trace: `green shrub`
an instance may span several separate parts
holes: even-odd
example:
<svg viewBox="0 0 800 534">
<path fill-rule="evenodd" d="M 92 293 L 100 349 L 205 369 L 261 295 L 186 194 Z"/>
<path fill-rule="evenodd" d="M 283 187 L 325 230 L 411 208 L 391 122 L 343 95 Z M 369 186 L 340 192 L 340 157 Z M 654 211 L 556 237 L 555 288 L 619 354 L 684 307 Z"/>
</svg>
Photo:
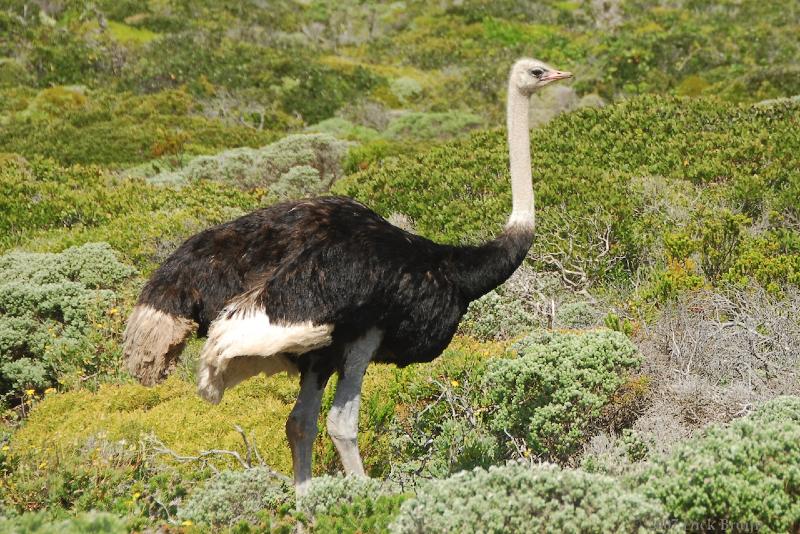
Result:
<svg viewBox="0 0 800 534">
<path fill-rule="evenodd" d="M 383 483 L 375 479 L 355 476 L 342 477 L 338 476 L 324 476 L 313 479 L 307 494 L 299 498 L 297 503 L 298 509 L 312 516 L 329 514 L 334 506 L 352 504 L 358 500 L 375 499 L 380 495 L 390 493 Z"/>
<path fill-rule="evenodd" d="M 505 442 L 507 436 L 525 444 L 526 453 L 549 460 L 569 463 L 587 439 L 603 408 L 610 403 L 612 396 L 625 382 L 625 374 L 638 368 L 641 359 L 636 348 L 623 333 L 605 330 L 598 330 L 580 334 L 544 333 L 530 336 L 515 344 L 519 357 L 510 359 L 499 359 L 488 362 L 481 389 L 485 392 L 485 405 L 490 411 L 487 425 Z"/>
<path fill-rule="evenodd" d="M 695 226 L 694 231 L 698 246 L 700 258 L 700 266 L 703 272 L 709 280 L 716 280 L 730 269 L 738 256 L 738 248 L 746 230 L 752 221 L 744 215 L 732 213 L 728 210 L 721 210 L 710 216 L 706 216 L 702 213 L 698 214 L 698 221 Z"/>
<path fill-rule="evenodd" d="M 270 196 L 280 200 L 304 198 L 318 196 L 327 192 L 329 188 L 329 184 L 322 180 L 318 170 L 313 167 L 306 165 L 293 167 L 279 178 L 277 182 L 270 188 Z"/>
<path fill-rule="evenodd" d="M 499 461 L 532 456 L 568 464 L 574 463 L 584 444 L 601 426 L 625 424 L 623 414 L 631 403 L 640 399 L 647 389 L 634 387 L 626 375 L 638 367 L 640 360 L 637 350 L 624 334 L 605 330 L 581 333 L 541 333 L 525 338 L 514 346 L 518 354 L 516 358 L 493 358 L 486 361 L 473 361 L 469 367 L 450 367 L 447 374 L 408 385 L 399 397 L 406 415 L 394 423 L 394 454 L 392 474 L 399 482 L 406 483 L 411 472 L 423 477 L 444 477 L 461 470 L 489 466 Z"/>
<path fill-rule="evenodd" d="M 89 289 L 114 289 L 119 283 L 128 278 L 135 272 L 132 268 L 119 262 L 114 252 L 107 243 L 89 243 L 79 247 L 73 247 L 56 254 L 40 253 L 10 252 L 0 257 L 0 279 L 7 281 L 16 281 L 34 285 L 39 285 L 68 282 L 73 282 Z"/>
<path fill-rule="evenodd" d="M 314 479 L 307 494 L 300 498 L 297 503 L 297 509 L 310 517 L 314 532 L 332 532 L 356 534 L 363 532 L 383 533 L 388 531 L 388 525 L 396 516 L 406 496 L 397 494 L 388 483 L 361 477 L 322 476 Z"/>
<path fill-rule="evenodd" d="M 358 145 L 351 148 L 345 161 L 344 166 L 345 171 L 349 174 L 375 167 L 379 167 L 385 160 L 401 155 L 408 155 L 424 149 L 423 147 L 414 142 L 390 141 L 383 139 L 378 139 L 362 145 Z"/>
<path fill-rule="evenodd" d="M 365 497 L 353 499 L 350 503 L 333 505 L 326 514 L 317 516 L 314 521 L 314 532 L 335 532 L 345 534 L 376 533 L 388 533 L 389 525 L 399 512 L 401 504 L 407 499 L 405 495 L 379 495 L 375 497 Z"/>
<path fill-rule="evenodd" d="M 391 426 L 391 455 L 388 459 L 391 469 L 386 473 L 403 486 L 415 486 L 420 479 L 445 477 L 455 472 L 480 466 L 486 467 L 504 458 L 504 451 L 498 442 L 498 438 L 487 427 L 483 415 L 487 411 L 482 404 L 482 378 L 485 372 L 486 362 L 505 353 L 508 345 L 499 343 L 477 343 L 469 338 L 455 338 L 456 340 L 447 353 L 423 370 L 410 376 L 403 370 L 403 379 L 396 393 L 397 414 Z"/>
<path fill-rule="evenodd" d="M 257 467 L 238 471 L 224 471 L 200 488 L 191 493 L 185 504 L 179 509 L 178 516 L 182 519 L 209 525 L 215 528 L 230 527 L 242 521 L 257 522 L 259 512 L 266 510 L 275 510 L 289 499 L 289 491 L 285 484 L 275 478 L 269 469 Z"/>
<path fill-rule="evenodd" d="M 305 194 L 320 194 L 342 175 L 341 165 L 349 143 L 337 139 L 328 134 L 297 134 L 288 136 L 272 144 L 258 149 L 240 148 L 229 150 L 213 156 L 201 156 L 192 160 L 182 169 L 158 174 L 150 178 L 150 182 L 171 185 L 182 185 L 194 180 L 203 179 L 218 181 L 244 189 L 277 187 L 276 195 L 282 199 Z"/>
<path fill-rule="evenodd" d="M 101 384 L 95 393 L 85 389 L 49 394 L 36 404 L 22 427 L 15 432 L 9 444 L 15 456 L 29 450 L 34 465 L 41 461 L 44 451 L 49 448 L 56 454 L 72 457 L 91 436 L 104 433 L 108 440 L 125 440 L 135 444 L 143 435 L 153 434 L 167 447 L 182 455 L 195 455 L 204 450 L 217 449 L 241 450 L 242 441 L 233 424 L 243 428 L 257 445 L 266 464 L 283 473 L 291 473 L 291 458 L 284 427 L 298 392 L 297 379 L 284 374 L 268 377 L 255 377 L 228 391 L 220 405 L 210 406 L 197 396 L 194 380 L 184 380 L 177 372 L 162 384 L 149 389 L 137 384 Z M 498 343 L 481 343 L 465 338 L 456 338 L 445 354 L 430 365 L 399 369 L 386 365 L 371 365 L 365 376 L 362 405 L 360 444 L 366 470 L 372 476 L 387 476 L 398 454 L 391 446 L 391 425 L 395 418 L 403 418 L 423 406 L 415 404 L 437 393 L 428 377 L 451 376 L 456 379 L 479 366 L 479 362 L 503 352 L 504 346 Z M 325 432 L 321 432 L 315 452 L 315 475 L 334 473 L 341 468 L 332 443 Z M 226 457 L 210 459 L 217 468 L 232 468 L 235 464 Z M 191 343 L 186 351 L 197 354 L 202 343 Z M 197 466 L 187 464 L 182 472 L 197 472 Z M 333 396 L 330 388 L 324 397 L 328 407 Z M 160 460 L 169 463 L 169 456 L 161 456 Z"/>
<path fill-rule="evenodd" d="M 533 532 L 556 533 L 564 532 L 633 533 L 670 531 L 669 517 L 659 503 L 623 488 L 620 483 L 611 478 L 547 465 L 534 467 L 518 464 L 462 472 L 443 480 L 432 481 L 420 489 L 415 497 L 404 502 L 397 518 L 390 526 L 390 531 L 395 533 L 506 532 Z"/>
<path fill-rule="evenodd" d="M 401 77 L 391 80 L 389 85 L 392 92 L 398 99 L 399 101 L 404 103 L 419 98 L 423 90 L 422 85 L 415 79 L 408 77 Z"/>
<path fill-rule="evenodd" d="M 116 309 L 111 310 L 116 296 L 111 289 L 135 273 L 132 268 L 119 262 L 110 246 L 105 243 L 94 243 L 68 249 L 59 254 L 9 253 L 0 258 L 0 310 L 0 401 L 12 397 L 23 398 L 25 389 L 41 390 L 52 386 L 67 373 L 107 371 L 114 354 L 91 355 L 99 349 L 98 341 L 90 336 L 90 330 L 110 326 L 105 318 L 113 322 Z"/>
<path fill-rule="evenodd" d="M 74 517 L 66 519 L 50 519 L 47 512 L 27 513 L 12 519 L 0 519 L 0 531 L 10 534 L 126 534 L 128 530 L 124 521 L 111 513 L 91 511 L 78 514 Z"/>
<path fill-rule="evenodd" d="M 408 139 L 421 140 L 444 139 L 461 135 L 482 125 L 483 121 L 479 116 L 469 113 L 453 111 L 449 112 L 425 113 L 421 112 L 404 114 L 390 122 L 383 136 L 389 139 Z"/>
<path fill-rule="evenodd" d="M 796 531 L 800 525 L 800 400 L 795 397 L 782 397 L 770 401 L 745 418 L 736 420 L 727 427 L 716 426 L 678 446 L 669 456 L 654 461 L 652 467 L 642 477 L 642 491 L 651 498 L 659 500 L 673 517 L 698 530 L 729 530 L 771 532 Z"/>
<path fill-rule="evenodd" d="M 523 335 L 539 325 L 537 319 L 530 313 L 526 311 L 520 302 L 498 290 L 493 290 L 479 299 L 470 303 L 469 307 L 459 326 L 459 332 L 482 340 L 501 339 L 509 339 Z"/>
<path fill-rule="evenodd" d="M 638 296 L 642 301 L 653 303 L 665 303 L 676 298 L 683 292 L 698 289 L 707 285 L 706 281 L 697 272 L 696 263 L 690 259 L 680 261 L 669 259 L 665 268 L 658 269 L 651 273 L 651 278 L 641 289 Z"/>
<path fill-rule="evenodd" d="M 795 425 L 800 424 L 800 397 L 792 396 L 781 396 L 771 400 L 758 407 L 755 411 L 748 415 L 746 419 L 757 424 L 784 424 Z"/>
<path fill-rule="evenodd" d="M 733 263 L 722 279 L 743 287 L 748 287 L 754 281 L 768 289 L 771 293 L 778 294 L 787 286 L 800 285 L 800 234 L 791 230 L 780 228 L 776 228 L 758 236 L 744 239 L 739 246 L 740 253 L 734 259 Z"/>
<path fill-rule="evenodd" d="M 305 130 L 312 133 L 323 133 L 331 135 L 341 139 L 363 142 L 373 141 L 379 138 L 379 134 L 375 129 L 355 124 L 343 118 L 338 117 L 334 117 L 310 126 Z"/>
<path fill-rule="evenodd" d="M 561 305 L 556 312 L 555 321 L 559 327 L 580 329 L 581 328 L 586 328 L 597 325 L 599 316 L 598 311 L 592 307 L 589 303 L 583 302 L 574 302 Z"/>
<path fill-rule="evenodd" d="M 30 79 L 29 74 L 23 64 L 11 58 L 0 58 L 0 88 L 16 86 L 17 85 L 25 85 Z"/>
<path fill-rule="evenodd" d="M 36 159 L 30 162 L 16 158 L 0 161 L 0 251 L 23 244 L 30 250 L 59 251 L 69 247 L 95 241 L 108 242 L 127 259 L 149 270 L 163 243 L 174 247 L 191 234 L 206 226 L 228 220 L 258 205 L 261 197 L 257 192 L 251 194 L 209 182 L 198 182 L 178 190 L 150 185 L 140 179 L 122 179 L 95 167 L 62 167 L 50 160 Z"/>
<path fill-rule="evenodd" d="M 19 454 L 28 450 L 35 463 L 46 448 L 61 456 L 72 456 L 91 436 L 104 433 L 108 440 L 136 443 L 145 435 L 153 434 L 167 447 L 183 455 L 195 455 L 204 450 L 217 449 L 240 450 L 243 441 L 232 425 L 239 425 L 252 435 L 252 441 L 257 444 L 266 463 L 282 473 L 291 473 L 291 461 L 284 426 L 297 394 L 296 380 L 286 376 L 252 379 L 228 392 L 220 405 L 211 407 L 197 396 L 195 383 L 181 380 L 174 376 L 155 388 L 146 388 L 137 384 L 103 384 L 94 392 L 84 389 L 46 395 L 32 410 L 23 427 L 16 431 L 10 443 L 11 451 Z M 232 468 L 235 464 L 226 457 L 220 457 L 213 464 L 219 468 Z M 197 465 L 186 465 L 186 472 L 197 471 Z M 158 459 L 168 462 L 170 458 L 164 455 Z"/>
<path fill-rule="evenodd" d="M 26 511 L 64 509 L 78 512 L 96 509 L 124 514 L 136 512 L 140 504 L 137 486 L 142 479 L 155 474 L 146 452 L 134 442 L 119 441 L 111 442 L 100 436 L 93 436 L 76 445 L 69 455 L 62 455 L 51 447 L 18 451 L 12 446 L 6 468 L 3 473 L 6 484 L 2 493 L 3 502 L 19 513 Z"/>
<path fill-rule="evenodd" d="M 17 153 L 29 158 L 40 156 L 52 158 L 63 164 L 100 164 L 116 167 L 141 163 L 164 154 L 170 154 L 178 164 L 183 153 L 202 154 L 239 146 L 260 146 L 276 138 L 271 131 L 253 129 L 240 124 L 232 125 L 219 120 L 206 118 L 198 114 L 198 106 L 189 94 L 181 90 L 165 91 L 149 95 L 135 95 L 128 93 L 116 93 L 77 86 L 59 86 L 43 90 L 28 100 L 25 109 L 2 116 L 3 127 L 0 131 L 0 144 L 5 151 Z"/>
</svg>

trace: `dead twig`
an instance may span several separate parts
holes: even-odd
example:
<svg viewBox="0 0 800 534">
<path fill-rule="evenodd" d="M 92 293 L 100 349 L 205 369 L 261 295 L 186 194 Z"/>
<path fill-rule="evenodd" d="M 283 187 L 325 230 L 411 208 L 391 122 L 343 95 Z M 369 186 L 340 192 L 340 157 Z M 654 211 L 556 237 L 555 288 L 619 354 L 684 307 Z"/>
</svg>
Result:
<svg viewBox="0 0 800 534">
<path fill-rule="evenodd" d="M 239 433 L 243 440 L 246 452 L 244 459 L 239 452 L 225 449 L 215 449 L 205 450 L 196 455 L 182 455 L 171 449 L 153 435 L 149 436 L 147 440 L 151 448 L 155 453 L 169 456 L 179 463 L 199 462 L 205 466 L 210 467 L 217 475 L 219 471 L 213 463 L 209 462 L 212 457 L 227 456 L 235 459 L 243 469 L 259 468 L 265 470 L 270 476 L 288 484 L 293 483 L 290 478 L 276 471 L 264 463 L 256 446 L 248 440 L 245 433 L 241 427 L 234 425 L 234 429 Z M 253 456 L 257 459 L 258 463 L 253 464 Z"/>
</svg>

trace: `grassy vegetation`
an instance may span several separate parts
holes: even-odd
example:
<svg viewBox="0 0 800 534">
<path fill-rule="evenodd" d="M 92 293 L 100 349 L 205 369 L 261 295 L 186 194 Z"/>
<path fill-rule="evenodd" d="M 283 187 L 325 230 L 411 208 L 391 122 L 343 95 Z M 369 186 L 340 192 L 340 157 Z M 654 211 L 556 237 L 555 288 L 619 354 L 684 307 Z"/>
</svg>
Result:
<svg viewBox="0 0 800 534">
<path fill-rule="evenodd" d="M 110 532 L 167 528 L 172 532 L 261 531 L 382 532 L 524 530 L 558 531 L 629 532 L 693 531 L 738 523 L 772 533 L 799 529 L 797 370 L 800 362 L 800 65 L 800 7 L 791 0 L 580 1 L 346 2 L 280 0 L 269 4 L 161 1 L 6 1 L 0 9 L 0 480 L 0 532 Z M 323 431 L 315 444 L 315 483 L 307 500 L 297 502 L 282 476 L 292 474 L 283 426 L 298 389 L 293 376 L 256 377 L 231 390 L 219 406 L 205 405 L 195 394 L 194 365 L 203 340 L 191 340 L 174 377 L 150 390 L 132 382 L 119 365 L 124 320 L 146 278 L 181 241 L 197 231 L 277 200 L 331 192 L 357 198 L 398 224 L 445 243 L 475 243 L 500 231 L 510 206 L 503 100 L 507 68 L 521 54 L 576 72 L 576 80 L 534 97 L 532 144 L 538 235 L 524 267 L 507 284 L 472 305 L 453 343 L 435 363 L 400 370 L 377 364 L 366 374 L 359 440 L 371 481 L 341 479 L 335 449 Z M 329 408 L 335 383 L 330 385 L 322 405 Z"/>
</svg>

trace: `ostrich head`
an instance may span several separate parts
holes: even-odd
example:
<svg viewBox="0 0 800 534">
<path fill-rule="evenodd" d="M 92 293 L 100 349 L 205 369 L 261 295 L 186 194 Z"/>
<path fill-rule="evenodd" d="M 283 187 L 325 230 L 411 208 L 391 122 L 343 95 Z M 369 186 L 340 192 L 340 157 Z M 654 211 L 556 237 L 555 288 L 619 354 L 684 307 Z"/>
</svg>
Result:
<svg viewBox="0 0 800 534">
<path fill-rule="evenodd" d="M 526 96 L 530 96 L 536 91 L 553 82 L 559 80 L 572 77 L 572 73 L 557 70 L 543 62 L 535 59 L 528 58 L 524 58 L 517 61 L 512 68 L 510 78 L 510 84 L 522 94 Z"/>
</svg>

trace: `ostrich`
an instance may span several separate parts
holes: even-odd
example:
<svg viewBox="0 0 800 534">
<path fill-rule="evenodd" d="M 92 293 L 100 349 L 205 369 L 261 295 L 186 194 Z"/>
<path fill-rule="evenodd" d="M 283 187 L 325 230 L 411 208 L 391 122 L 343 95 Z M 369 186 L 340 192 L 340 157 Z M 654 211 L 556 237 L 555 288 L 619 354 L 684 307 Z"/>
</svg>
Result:
<svg viewBox="0 0 800 534">
<path fill-rule="evenodd" d="M 399 365 L 430 361 L 441 354 L 451 340 L 468 304 L 504 282 L 519 267 L 532 243 L 534 232 L 534 210 L 528 117 L 529 97 L 537 90 L 557 80 L 572 77 L 535 59 L 517 60 L 510 72 L 507 101 L 507 120 L 513 209 L 504 230 L 498 237 L 479 246 L 452 246 L 439 244 L 397 228 L 359 202 L 345 197 L 326 197 L 279 203 L 201 232 L 187 239 L 148 280 L 129 318 L 124 336 L 124 357 L 128 370 L 146 386 L 162 380 L 172 369 L 190 333 L 207 337 L 198 362 L 198 392 L 204 399 L 218 404 L 225 389 L 259 373 L 300 372 L 300 392 L 286 424 L 297 492 L 302 495 L 311 479 L 312 454 L 323 391 L 332 373 L 338 373 L 338 383 L 326 426 L 347 474 L 365 476 L 357 442 L 360 395 L 364 373 L 371 360 Z"/>
</svg>

